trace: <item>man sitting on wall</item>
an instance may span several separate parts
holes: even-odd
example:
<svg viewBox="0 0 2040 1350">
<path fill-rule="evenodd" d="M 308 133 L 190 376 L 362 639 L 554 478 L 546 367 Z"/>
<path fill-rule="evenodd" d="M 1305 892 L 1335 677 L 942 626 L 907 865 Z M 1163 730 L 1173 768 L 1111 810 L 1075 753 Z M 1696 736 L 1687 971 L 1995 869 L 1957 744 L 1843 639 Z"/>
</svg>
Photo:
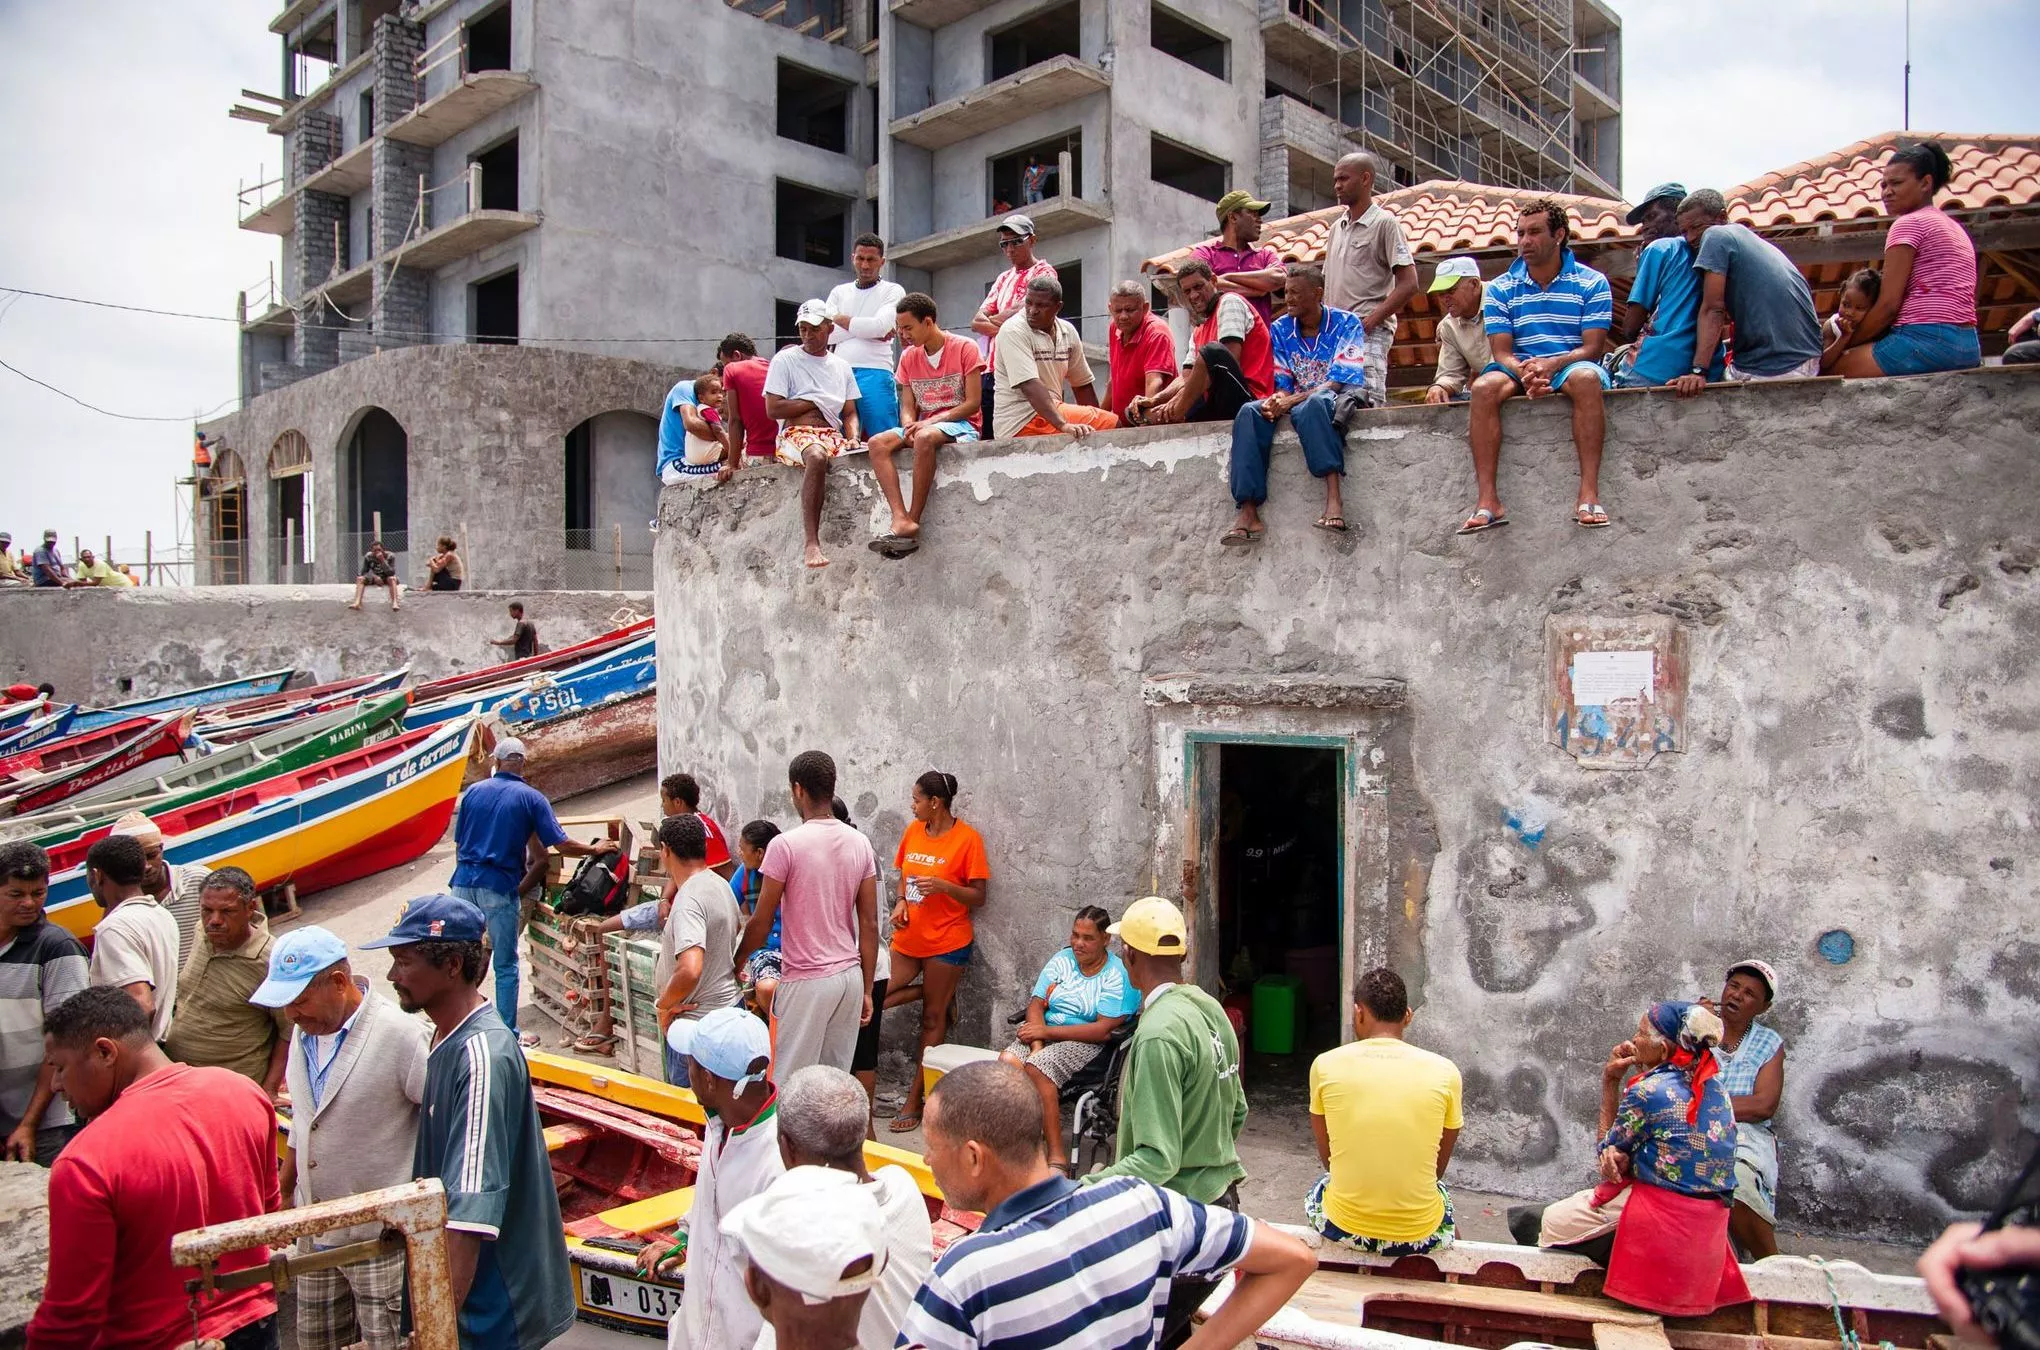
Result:
<svg viewBox="0 0 2040 1350">
<path fill-rule="evenodd" d="M 923 292 L 906 293 L 894 307 L 902 350 L 897 370 L 898 403 L 905 425 L 873 436 L 867 447 L 873 471 L 891 511 L 890 529 L 870 542 L 872 550 L 890 558 L 901 558 L 919 549 L 922 514 L 934 482 L 937 453 L 942 445 L 979 440 L 984 361 L 973 341 L 940 329 L 935 301 Z M 894 453 L 912 446 L 912 501 L 904 500 Z"/>
<path fill-rule="evenodd" d="M 1136 424 L 1231 421 L 1245 405 L 1274 393 L 1272 345 L 1269 327 L 1240 294 L 1220 294 L 1212 268 L 1200 259 L 1183 263 L 1176 273 L 1181 298 L 1197 321 L 1178 377 L 1158 394 L 1134 399 L 1128 409 L 1128 420 Z"/>
<path fill-rule="evenodd" d="M 829 463 L 862 440 L 858 406 L 859 388 L 850 364 L 829 350 L 829 338 L 836 328 L 823 300 L 804 300 L 796 314 L 800 343 L 781 349 L 772 357 L 764 384 L 766 412 L 779 423 L 776 456 L 780 463 L 804 469 L 801 494 L 806 566 L 819 569 L 830 564 L 819 543 L 819 527 Z"/>
<path fill-rule="evenodd" d="M 1444 309 L 1436 328 L 1438 356 L 1435 377 L 1426 394 L 1426 403 L 1435 404 L 1467 400 L 1470 382 L 1494 360 L 1482 317 L 1484 290 L 1476 261 L 1463 256 L 1445 259 L 1438 264 L 1428 291 Z"/>
<path fill-rule="evenodd" d="M 1689 367 L 1673 381 L 1678 397 L 1692 397 L 1704 387 L 1707 364 L 1718 350 L 1726 325 L 1734 324 L 1733 358 L 1726 367 L 1727 380 L 1738 382 L 1818 376 L 1823 346 L 1817 314 L 1806 276 L 1779 247 L 1741 223 L 1729 223 L 1727 203 L 1719 191 L 1704 188 L 1690 194 L 1679 204 L 1677 220 L 1702 281 L 1696 339 Z"/>
<path fill-rule="evenodd" d="M 1002 323 L 993 347 L 994 384 L 1003 393 L 994 403 L 994 429 L 996 437 L 1039 436 L 1067 433 L 1079 439 L 1094 430 L 1116 429 L 1118 418 L 1099 407 L 1093 378 L 1077 328 L 1058 316 L 1064 299 L 1059 280 L 1039 275 L 1027 283 L 1022 311 Z M 1073 402 L 1063 401 L 1066 390 Z"/>
<path fill-rule="evenodd" d="M 1175 341 L 1167 323 L 1152 312 L 1146 284 L 1130 279 L 1115 283 L 1107 300 L 1112 325 L 1108 340 L 1109 376 L 1109 410 L 1124 421 L 1131 402 L 1137 397 L 1159 393 L 1176 375 Z"/>
<path fill-rule="evenodd" d="M 1616 336 L 1624 342 L 1642 338 L 1614 372 L 1617 385 L 1624 387 L 1666 386 L 1688 370 L 1694 353 L 1702 291 L 1702 274 L 1695 270 L 1695 251 L 1678 228 L 1678 207 L 1687 194 L 1682 184 L 1667 183 L 1654 188 L 1627 217 L 1628 223 L 1639 226 L 1644 243 Z M 1704 376 L 1710 381 L 1723 377 L 1719 344 Z"/>
<path fill-rule="evenodd" d="M 372 584 L 389 592 L 391 611 L 400 610 L 401 583 L 397 580 L 395 563 L 380 539 L 374 539 L 363 558 L 358 573 L 355 594 L 348 607 L 360 611 L 366 588 Z"/>
</svg>

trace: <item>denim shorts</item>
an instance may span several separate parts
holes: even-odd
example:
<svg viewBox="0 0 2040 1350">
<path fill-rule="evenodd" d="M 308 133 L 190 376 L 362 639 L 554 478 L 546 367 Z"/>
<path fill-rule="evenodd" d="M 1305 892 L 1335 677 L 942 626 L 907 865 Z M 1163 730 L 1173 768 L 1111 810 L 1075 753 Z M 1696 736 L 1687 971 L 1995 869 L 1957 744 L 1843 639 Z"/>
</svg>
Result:
<svg viewBox="0 0 2040 1350">
<path fill-rule="evenodd" d="M 936 428 L 949 438 L 953 443 L 961 443 L 979 440 L 979 431 L 970 421 L 951 421 L 936 423 Z"/>
<path fill-rule="evenodd" d="M 936 955 L 925 959 L 937 961 L 964 968 L 970 964 L 974 954 L 974 941 L 952 951 Z"/>
<path fill-rule="evenodd" d="M 1886 375 L 1910 375 L 1977 368 L 1982 364 L 1978 332 L 1974 326 L 1934 323 L 1898 325 L 1872 344 L 1872 353 L 1880 371 Z"/>
<path fill-rule="evenodd" d="M 1603 391 L 1612 388 L 1612 380 L 1608 371 L 1597 362 L 1578 360 L 1560 369 L 1552 378 L 1551 387 L 1553 392 L 1564 392 L 1564 384 L 1579 370 L 1588 370 L 1594 373 Z M 1521 395 L 1526 393 L 1524 386 L 1511 369 L 1499 362 L 1492 362 L 1479 373 L 1499 372 L 1509 377 L 1516 384 L 1516 394 Z"/>
</svg>

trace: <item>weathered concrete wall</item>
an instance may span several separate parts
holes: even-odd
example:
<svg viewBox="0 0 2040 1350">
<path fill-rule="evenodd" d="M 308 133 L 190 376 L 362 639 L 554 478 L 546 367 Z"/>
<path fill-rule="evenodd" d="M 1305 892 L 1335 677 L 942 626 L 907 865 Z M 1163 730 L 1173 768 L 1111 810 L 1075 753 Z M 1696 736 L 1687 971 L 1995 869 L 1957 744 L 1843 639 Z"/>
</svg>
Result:
<svg viewBox="0 0 2040 1350">
<path fill-rule="evenodd" d="M 207 434 L 238 453 L 248 472 L 249 576 L 268 581 L 282 542 L 269 538 L 274 485 L 265 468 L 277 439 L 293 429 L 308 438 L 313 468 L 314 580 L 352 582 L 359 553 L 340 549 L 346 481 L 344 447 L 360 415 L 372 407 L 387 411 L 406 431 L 410 530 L 425 544 L 442 532 L 465 540 L 470 585 L 545 588 L 572 583 L 564 537 L 564 436 L 584 420 L 609 411 L 633 411 L 652 416 L 680 372 L 650 363 L 523 346 L 466 345 L 406 347 L 352 361 L 253 400 L 243 410 L 204 425 Z M 411 572 L 422 570 L 425 554 L 412 550 Z"/>
<path fill-rule="evenodd" d="M 1177 429 L 947 452 L 920 554 L 891 564 L 862 548 L 880 502 L 862 468 L 836 471 L 823 528 L 833 567 L 802 570 L 794 476 L 752 469 L 721 490 L 665 493 L 659 547 L 662 767 L 696 772 L 727 819 L 788 814 L 785 761 L 810 745 L 835 753 L 855 816 L 888 860 L 904 825 L 910 779 L 937 766 L 961 779 L 960 813 L 985 832 L 995 873 L 959 1034 L 982 1044 L 1057 944 L 1074 906 L 1180 891 L 1198 823 L 1186 793 L 1198 734 L 1322 736 L 1348 748 L 1345 975 L 1385 954 L 1419 990 L 1415 1038 L 1456 1058 L 1467 1074 L 1467 1125 L 1453 1177 L 1474 1187 L 1556 1195 L 1587 1178 L 1600 1062 L 1652 999 L 1716 992 L 1727 961 L 1757 954 L 1779 966 L 1785 993 L 1769 1019 L 1787 1038 L 1783 1206 L 1792 1221 L 1841 1232 L 1914 1235 L 1992 1200 L 2039 1124 L 2040 947 L 2032 937 L 2033 801 L 2040 779 L 2040 530 L 2033 526 L 2040 378 L 1997 370 L 1969 376 L 1717 391 L 1694 403 L 1643 394 L 1612 399 L 1603 532 L 1571 524 L 1576 474 L 1562 405 L 1510 405 L 1502 483 L 1513 525 L 1482 536 L 1451 534 L 1473 497 L 1463 409 L 1410 409 L 1374 416 L 1349 439 L 1348 536 L 1311 531 L 1319 497 L 1286 430 L 1278 441 L 1269 537 L 1249 551 L 1216 546 L 1229 512 L 1221 432 Z M 1543 624 L 1549 614 L 1670 615 L 1685 629 L 1690 674 L 1683 750 L 1630 774 L 1588 771 L 1546 740 Z M 1831 964 L 1815 944 L 1835 929 L 1853 935 L 1853 958 Z"/>
<path fill-rule="evenodd" d="M 651 613 L 650 597 L 642 593 L 572 592 L 408 593 L 402 610 L 392 613 L 385 598 L 370 595 L 359 613 L 345 609 L 353 587 L 332 585 L 46 591 L 0 589 L 0 683 L 51 681 L 64 699 L 106 704 L 291 665 L 325 681 L 408 666 L 420 681 L 508 660 L 508 651 L 486 645 L 486 640 L 510 635 L 507 603 L 521 599 L 545 646 L 558 649 Z"/>
</svg>

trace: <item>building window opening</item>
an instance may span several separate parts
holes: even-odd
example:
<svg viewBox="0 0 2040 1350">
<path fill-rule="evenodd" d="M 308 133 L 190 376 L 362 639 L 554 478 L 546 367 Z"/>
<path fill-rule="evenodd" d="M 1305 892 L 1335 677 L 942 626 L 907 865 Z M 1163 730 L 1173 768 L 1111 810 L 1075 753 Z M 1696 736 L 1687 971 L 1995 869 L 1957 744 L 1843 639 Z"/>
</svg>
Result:
<svg viewBox="0 0 2040 1350">
<path fill-rule="evenodd" d="M 505 3 L 467 22 L 466 27 L 466 68 L 468 72 L 511 69 L 512 29 L 512 5 Z"/>
<path fill-rule="evenodd" d="M 1060 55 L 1080 57 L 1080 4 L 1073 0 L 1051 7 L 990 35 L 989 80 L 997 80 Z"/>
<path fill-rule="evenodd" d="M 1082 131 L 1074 129 L 988 160 L 988 176 L 991 214 L 1000 215 L 1065 193 L 1079 197 L 1082 192 Z M 1071 156 L 1071 182 L 1066 185 L 1060 181 L 1059 156 L 1066 151 Z"/>
<path fill-rule="evenodd" d="M 1151 179 L 1155 182 L 1215 202 L 1225 194 L 1229 186 L 1230 167 L 1226 163 L 1159 136 L 1151 138 Z"/>
<path fill-rule="evenodd" d="M 1151 46 L 1221 80 L 1228 79 L 1228 44 L 1226 40 L 1163 6 L 1156 4 L 1151 6 Z"/>
<path fill-rule="evenodd" d="M 337 26 L 335 17 L 329 17 L 326 21 L 286 46 L 286 98 L 295 100 L 320 87 L 332 76 L 338 65 Z"/>
<path fill-rule="evenodd" d="M 505 140 L 471 158 L 480 171 L 478 209 L 516 211 L 519 207 L 519 143 L 517 135 L 513 134 Z"/>
<path fill-rule="evenodd" d="M 593 502 L 592 483 L 593 473 L 592 420 L 577 425 L 564 437 L 565 471 L 564 493 L 566 546 L 569 550 L 589 550 L 593 548 Z"/>
<path fill-rule="evenodd" d="M 781 179 L 775 185 L 775 220 L 776 254 L 780 257 L 838 270 L 846 265 L 850 199 Z"/>
<path fill-rule="evenodd" d="M 372 45 L 376 22 L 384 16 L 398 13 L 401 0 L 363 0 L 355 11 L 349 34 L 348 53 L 349 60 L 368 51 Z"/>
<path fill-rule="evenodd" d="M 363 414 L 343 449 L 344 519 L 343 559 L 351 566 L 379 536 L 398 561 L 400 577 L 408 550 L 408 438 L 404 428 L 389 412 L 373 407 Z"/>
<path fill-rule="evenodd" d="M 846 153 L 848 106 L 852 85 L 826 75 L 783 60 L 777 62 L 777 136 L 836 153 Z"/>
<path fill-rule="evenodd" d="M 1323 209 L 1335 204 L 1331 183 L 1332 171 L 1329 167 L 1292 153 L 1289 160 L 1288 193 L 1287 211 L 1296 214 Z"/>
<path fill-rule="evenodd" d="M 1215 852 L 1220 974 L 1228 1004 L 1241 1009 L 1248 1027 L 1242 1050 L 1255 1058 L 1246 1076 L 1254 1095 L 1304 1093 L 1311 1058 L 1343 1041 L 1345 1001 L 1341 984 L 1342 854 L 1340 751 L 1334 749 L 1231 743 L 1218 747 L 1218 839 Z"/>
<path fill-rule="evenodd" d="M 514 268 L 504 273 L 473 284 L 470 288 L 471 340 L 477 343 L 505 345 L 517 345 L 519 338 L 519 298 L 518 271 Z"/>
<path fill-rule="evenodd" d="M 1109 316 L 1094 315 L 1092 311 L 1084 302 L 1084 273 L 1081 261 L 1054 262 L 1063 295 L 1060 317 L 1071 323 L 1086 340 L 1102 340 L 1105 324 L 1109 322 Z"/>
<path fill-rule="evenodd" d="M 774 317 L 771 346 L 775 350 L 798 343 L 797 319 L 798 301 L 774 300 Z"/>
</svg>

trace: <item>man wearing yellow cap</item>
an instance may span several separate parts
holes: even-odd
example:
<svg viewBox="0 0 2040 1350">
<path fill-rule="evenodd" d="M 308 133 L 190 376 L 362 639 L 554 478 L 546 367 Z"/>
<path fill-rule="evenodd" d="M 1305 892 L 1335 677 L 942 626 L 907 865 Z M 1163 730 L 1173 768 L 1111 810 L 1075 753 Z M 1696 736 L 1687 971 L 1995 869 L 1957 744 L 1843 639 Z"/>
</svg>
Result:
<svg viewBox="0 0 2040 1350">
<path fill-rule="evenodd" d="M 1121 1086 L 1121 1108 L 1115 1162 L 1083 1179 L 1090 1184 L 1111 1176 L 1135 1176 L 1203 1203 L 1239 1210 L 1238 1183 L 1247 1176 L 1237 1154 L 1237 1140 L 1247 1116 L 1237 1037 L 1219 1002 L 1195 984 L 1182 982 L 1188 930 L 1181 909 L 1163 897 L 1151 896 L 1134 902 L 1108 931 L 1121 941 L 1129 977 L 1143 998 L 1139 1020 L 1129 1044 Z M 1180 1279 L 1171 1295 L 1162 1344 L 1172 1345 L 1216 1282 Z"/>
</svg>

